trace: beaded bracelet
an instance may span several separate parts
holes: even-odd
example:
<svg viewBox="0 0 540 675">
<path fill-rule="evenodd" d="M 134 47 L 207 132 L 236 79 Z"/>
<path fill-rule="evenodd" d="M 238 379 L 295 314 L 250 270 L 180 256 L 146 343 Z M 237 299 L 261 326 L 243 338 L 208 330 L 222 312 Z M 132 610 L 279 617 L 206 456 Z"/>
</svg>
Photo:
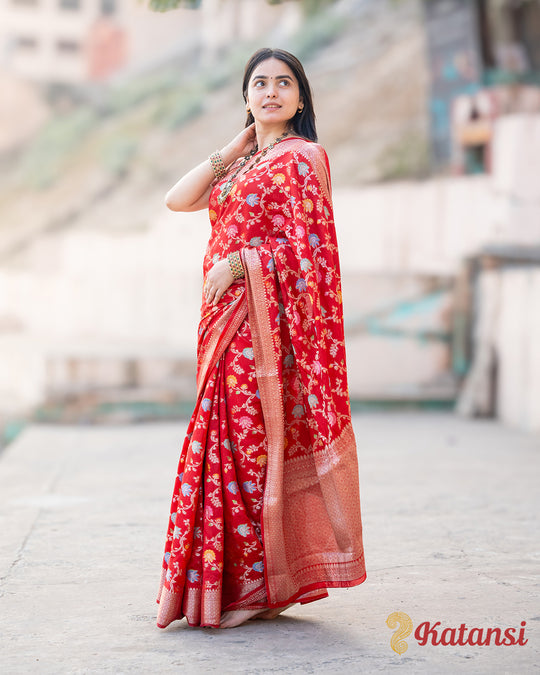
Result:
<svg viewBox="0 0 540 675">
<path fill-rule="evenodd" d="M 236 252 L 229 253 L 227 257 L 232 275 L 234 280 L 244 277 L 244 269 L 241 260 L 239 252 L 235 251 Z"/>
<path fill-rule="evenodd" d="M 226 169 L 224 164 L 223 159 L 218 149 L 208 157 L 209 159 L 216 179 L 219 179 L 226 175 Z"/>
</svg>

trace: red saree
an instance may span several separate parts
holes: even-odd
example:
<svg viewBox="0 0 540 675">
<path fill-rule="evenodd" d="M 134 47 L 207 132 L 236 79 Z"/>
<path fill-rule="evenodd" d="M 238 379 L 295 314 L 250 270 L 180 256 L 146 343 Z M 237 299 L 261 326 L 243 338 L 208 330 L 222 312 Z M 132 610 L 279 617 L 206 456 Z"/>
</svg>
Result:
<svg viewBox="0 0 540 675">
<path fill-rule="evenodd" d="M 216 200 L 225 179 L 215 182 L 208 206 L 212 230 L 204 262 L 205 275 L 214 263 L 236 249 L 241 252 L 246 278 L 234 282 L 215 307 L 203 302 L 198 344 L 197 401 L 182 449 L 173 492 L 158 597 L 158 626 L 162 628 L 185 615 L 190 625 L 218 626 L 222 611 L 286 606 L 292 602 L 306 603 L 327 596 L 327 588 L 353 586 L 365 581 L 356 445 L 351 423 L 344 343 L 339 261 L 332 211 L 330 173 L 326 153 L 321 145 L 291 136 L 278 143 L 250 172 L 240 177 L 222 206 Z"/>
</svg>

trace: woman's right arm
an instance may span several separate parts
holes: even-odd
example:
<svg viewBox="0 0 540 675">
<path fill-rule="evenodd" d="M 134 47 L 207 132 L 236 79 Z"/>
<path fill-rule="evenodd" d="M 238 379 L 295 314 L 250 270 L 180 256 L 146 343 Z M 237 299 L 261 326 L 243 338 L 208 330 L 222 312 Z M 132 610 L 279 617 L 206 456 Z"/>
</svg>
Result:
<svg viewBox="0 0 540 675">
<path fill-rule="evenodd" d="M 208 208 L 210 192 L 216 175 L 208 158 L 183 176 L 168 192 L 165 199 L 166 206 L 173 211 L 194 211 Z M 246 154 L 253 148 L 256 141 L 254 124 L 243 130 L 226 146 L 220 151 L 225 167 L 229 167 L 238 158 Z"/>
</svg>

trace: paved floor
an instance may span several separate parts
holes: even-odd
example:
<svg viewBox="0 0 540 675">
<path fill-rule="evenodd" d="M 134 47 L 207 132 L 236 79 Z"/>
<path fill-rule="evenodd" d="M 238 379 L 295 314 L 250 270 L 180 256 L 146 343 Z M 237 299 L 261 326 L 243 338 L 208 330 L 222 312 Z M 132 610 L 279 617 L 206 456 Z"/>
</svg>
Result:
<svg viewBox="0 0 540 675">
<path fill-rule="evenodd" d="M 328 599 L 289 611 L 274 622 L 256 622 L 231 630 L 191 629 L 179 621 L 162 631 L 155 626 L 157 588 L 172 485 L 185 424 L 120 427 L 32 427 L 2 453 L 0 460 L 0 673 L 7 675 L 18 673 L 350 673 L 540 673 L 540 609 L 537 579 L 540 557 L 538 536 L 540 440 L 487 421 L 466 421 L 441 413 L 385 413 L 356 415 L 368 580 L 358 588 L 333 591 Z M 518 627 L 525 620 L 525 646 L 420 646 L 410 634 L 407 651 L 400 655 L 391 649 L 387 616 L 396 610 L 407 613 L 416 627 L 424 621 L 440 621 L 443 627 Z"/>
</svg>

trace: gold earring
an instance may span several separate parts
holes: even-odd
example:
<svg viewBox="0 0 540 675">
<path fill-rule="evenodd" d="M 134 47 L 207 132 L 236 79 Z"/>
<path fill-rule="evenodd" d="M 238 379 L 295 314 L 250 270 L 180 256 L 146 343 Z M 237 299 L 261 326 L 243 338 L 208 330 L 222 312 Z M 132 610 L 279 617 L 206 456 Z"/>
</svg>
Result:
<svg viewBox="0 0 540 675">
<path fill-rule="evenodd" d="M 303 110 L 303 106 L 301 107 L 299 107 L 297 111 L 299 113 L 301 113 Z"/>
<path fill-rule="evenodd" d="M 250 106 L 246 106 L 246 112 L 249 114 L 251 111 L 249 107 Z"/>
</svg>

